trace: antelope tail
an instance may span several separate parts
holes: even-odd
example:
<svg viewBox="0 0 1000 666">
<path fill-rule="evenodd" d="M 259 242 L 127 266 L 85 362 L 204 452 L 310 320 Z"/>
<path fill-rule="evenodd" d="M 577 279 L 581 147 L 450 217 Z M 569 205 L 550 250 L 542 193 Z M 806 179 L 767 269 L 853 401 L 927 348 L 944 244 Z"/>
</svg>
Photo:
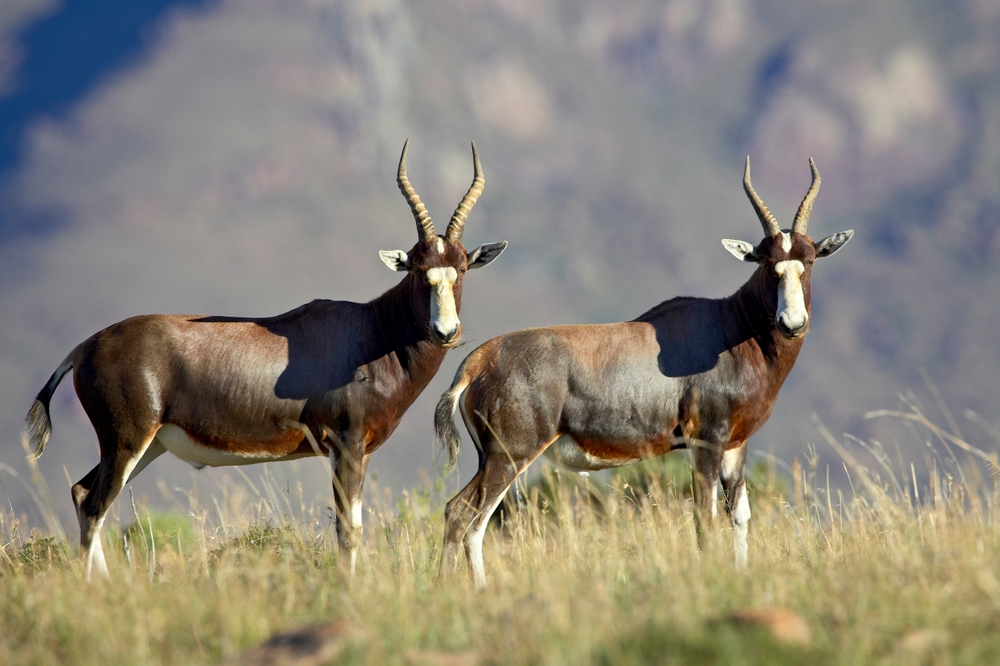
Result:
<svg viewBox="0 0 1000 666">
<path fill-rule="evenodd" d="M 51 376 L 46 384 L 36 397 L 25 419 L 24 428 L 22 436 L 31 447 L 30 458 L 35 459 L 41 456 L 50 437 L 52 428 L 49 410 L 50 401 L 56 388 L 66 373 L 73 369 L 72 355 L 67 357 Z"/>
<path fill-rule="evenodd" d="M 445 473 L 449 473 L 454 470 L 457 465 L 461 446 L 461 436 L 455 425 L 454 416 L 461 395 L 468 386 L 469 381 L 463 374 L 464 364 L 460 367 L 450 389 L 444 393 L 438 403 L 435 411 L 434 424 L 436 438 L 448 452 L 448 460 L 444 469 Z"/>
</svg>

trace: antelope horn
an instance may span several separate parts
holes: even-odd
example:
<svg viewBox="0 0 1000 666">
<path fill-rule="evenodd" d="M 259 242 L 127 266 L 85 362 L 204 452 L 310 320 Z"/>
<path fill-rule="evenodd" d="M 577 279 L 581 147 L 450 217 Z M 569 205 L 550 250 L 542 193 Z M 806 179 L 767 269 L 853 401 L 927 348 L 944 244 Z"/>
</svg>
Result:
<svg viewBox="0 0 1000 666">
<path fill-rule="evenodd" d="M 461 239 L 468 216 L 484 188 L 485 183 L 477 150 L 473 141 L 472 148 L 474 167 L 474 178 L 472 184 L 455 211 L 449 223 L 445 236 L 449 241 L 457 241 Z"/>
<path fill-rule="evenodd" d="M 430 240 L 436 237 L 434 226 L 430 215 L 425 206 L 409 182 L 406 172 L 406 160 L 408 145 L 408 138 L 403 147 L 397 174 L 397 182 L 400 190 L 406 199 L 416 220 L 418 236 L 420 240 Z"/>
<path fill-rule="evenodd" d="M 819 173 L 812 158 L 810 158 L 809 162 L 812 174 L 812 182 L 795 216 L 791 232 L 805 235 L 813 204 L 820 188 L 821 180 Z"/>
<path fill-rule="evenodd" d="M 750 159 L 748 155 L 747 157 L 743 182 L 745 191 L 762 225 L 766 237 L 776 236 L 782 232 L 776 219 L 752 187 L 750 173 Z"/>
</svg>

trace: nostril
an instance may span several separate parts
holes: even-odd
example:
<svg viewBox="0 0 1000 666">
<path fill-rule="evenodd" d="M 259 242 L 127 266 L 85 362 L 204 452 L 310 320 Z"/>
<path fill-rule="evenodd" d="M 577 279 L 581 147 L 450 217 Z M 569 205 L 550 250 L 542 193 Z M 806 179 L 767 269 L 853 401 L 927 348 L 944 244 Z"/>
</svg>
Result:
<svg viewBox="0 0 1000 666">
<path fill-rule="evenodd" d="M 433 328 L 435 334 L 438 339 L 445 342 L 448 342 L 455 338 L 458 332 L 458 328 L 454 327 L 449 329 L 445 329 L 435 324 Z"/>
<path fill-rule="evenodd" d="M 782 334 L 787 337 L 796 337 L 804 331 L 808 320 L 806 318 L 800 322 L 790 323 L 786 314 L 782 314 L 777 320 L 777 327 Z"/>
</svg>

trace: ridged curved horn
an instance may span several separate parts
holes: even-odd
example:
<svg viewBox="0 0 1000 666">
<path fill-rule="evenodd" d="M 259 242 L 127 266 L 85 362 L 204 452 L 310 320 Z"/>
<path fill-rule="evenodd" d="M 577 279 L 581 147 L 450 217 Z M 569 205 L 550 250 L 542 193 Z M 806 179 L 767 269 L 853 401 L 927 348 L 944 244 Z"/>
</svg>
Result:
<svg viewBox="0 0 1000 666">
<path fill-rule="evenodd" d="M 774 216 L 756 193 L 752 186 L 750 172 L 750 158 L 748 154 L 746 161 L 743 184 L 746 193 L 762 225 L 766 237 L 774 236 L 781 233 L 780 226 Z"/>
<path fill-rule="evenodd" d="M 474 165 L 474 178 L 470 188 L 456 209 L 449 223 L 445 236 L 449 241 L 457 241 L 461 239 L 468 216 L 484 188 L 485 183 L 477 150 L 474 142 L 472 142 L 472 149 Z"/>
<path fill-rule="evenodd" d="M 821 179 L 812 157 L 809 161 L 812 174 L 812 182 L 795 216 L 792 228 L 792 233 L 806 234 L 807 227 L 811 213 L 812 207 L 820 187 Z"/>
<path fill-rule="evenodd" d="M 406 172 L 406 160 L 408 145 L 408 138 L 404 143 L 397 173 L 397 182 L 400 190 L 406 199 L 416 220 L 418 236 L 419 240 L 430 240 L 436 237 L 434 226 L 430 215 L 425 206 L 409 182 Z"/>
</svg>

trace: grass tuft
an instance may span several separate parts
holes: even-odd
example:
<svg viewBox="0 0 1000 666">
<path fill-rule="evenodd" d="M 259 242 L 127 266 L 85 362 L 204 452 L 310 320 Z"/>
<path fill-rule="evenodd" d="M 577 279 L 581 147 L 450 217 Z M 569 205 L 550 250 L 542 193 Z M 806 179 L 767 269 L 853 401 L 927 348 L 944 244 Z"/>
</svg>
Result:
<svg viewBox="0 0 1000 666">
<path fill-rule="evenodd" d="M 489 588 L 474 592 L 464 562 L 451 580 L 438 580 L 443 504 L 448 495 L 440 478 L 396 496 L 370 491 L 357 575 L 349 581 L 340 568 L 328 497 L 310 503 L 265 467 L 244 485 L 225 488 L 222 497 L 200 498 L 192 490 L 182 513 L 154 514 L 132 504 L 132 523 L 122 531 L 106 529 L 103 544 L 112 578 L 86 583 L 74 546 L 60 536 L 36 532 L 24 540 L 24 520 L 0 512 L 0 664 L 194 664 L 241 663 L 240 655 L 279 634 L 309 627 L 336 627 L 343 646 L 328 663 L 595 664 L 969 664 L 990 663 L 1000 651 L 1000 496 L 995 453 L 965 445 L 956 435 L 913 418 L 927 462 L 920 468 L 878 443 L 824 435 L 838 458 L 839 483 L 814 448 L 788 463 L 761 456 L 749 473 L 752 512 L 748 570 L 734 568 L 731 535 L 724 514 L 707 532 L 704 550 L 697 547 L 686 457 L 678 455 L 586 479 L 550 468 L 518 487 L 487 534 L 484 550 Z"/>
<path fill-rule="evenodd" d="M 16 565 L 10 573 L 15 576 L 18 570 L 29 575 L 56 567 L 64 567 L 70 562 L 71 552 L 68 543 L 55 537 L 43 537 L 34 532 L 30 539 L 18 550 L 14 561 Z"/>
</svg>

